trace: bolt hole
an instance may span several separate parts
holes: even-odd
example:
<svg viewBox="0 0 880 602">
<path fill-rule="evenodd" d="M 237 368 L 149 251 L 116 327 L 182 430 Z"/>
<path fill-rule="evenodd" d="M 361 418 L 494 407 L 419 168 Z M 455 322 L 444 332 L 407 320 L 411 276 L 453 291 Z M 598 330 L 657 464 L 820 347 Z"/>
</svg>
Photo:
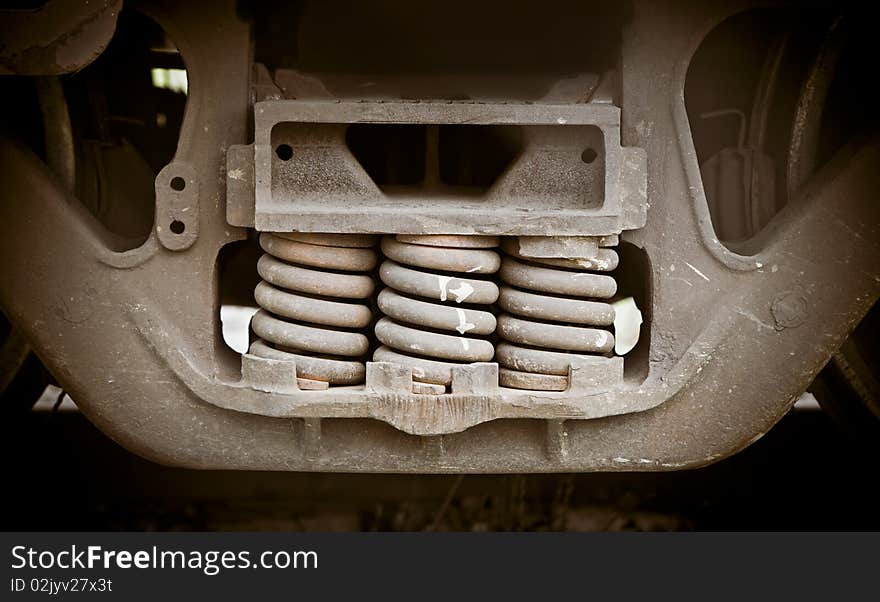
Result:
<svg viewBox="0 0 880 602">
<path fill-rule="evenodd" d="M 183 191 L 186 186 L 186 181 L 181 177 L 178 176 L 171 179 L 170 184 L 171 188 L 176 191 Z"/>
<path fill-rule="evenodd" d="M 276 156 L 283 161 L 287 161 L 291 159 L 293 154 L 293 150 L 291 146 L 287 144 L 282 144 L 277 146 L 275 150 Z"/>
<path fill-rule="evenodd" d="M 170 229 L 173 233 L 178 235 L 183 233 L 186 228 L 184 223 L 178 220 L 173 220 L 170 225 Z"/>
<path fill-rule="evenodd" d="M 581 160 L 586 164 L 591 164 L 596 159 L 598 155 L 596 151 L 591 148 L 587 148 L 582 152 L 581 156 Z"/>
</svg>

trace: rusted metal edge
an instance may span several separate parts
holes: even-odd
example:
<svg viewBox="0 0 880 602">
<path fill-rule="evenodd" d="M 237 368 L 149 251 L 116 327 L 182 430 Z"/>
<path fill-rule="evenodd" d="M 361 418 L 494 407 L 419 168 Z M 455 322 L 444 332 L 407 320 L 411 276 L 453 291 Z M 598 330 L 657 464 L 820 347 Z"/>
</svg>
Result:
<svg viewBox="0 0 880 602">
<path fill-rule="evenodd" d="M 115 31 L 117 18 L 122 8 L 122 0 L 106 0 L 91 3 L 66 0 L 51 0 L 34 11 L 0 10 L 0 30 L 3 43 L 0 47 L 0 75 L 58 75 L 79 71 L 96 59 L 107 47 Z"/>
</svg>

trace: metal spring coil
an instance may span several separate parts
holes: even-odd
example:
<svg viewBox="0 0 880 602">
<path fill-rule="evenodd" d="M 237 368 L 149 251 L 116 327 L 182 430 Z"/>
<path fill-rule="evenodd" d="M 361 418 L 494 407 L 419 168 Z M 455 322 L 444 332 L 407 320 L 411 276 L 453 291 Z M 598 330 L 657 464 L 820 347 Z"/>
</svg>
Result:
<svg viewBox="0 0 880 602">
<path fill-rule="evenodd" d="M 500 268 L 501 257 L 493 248 L 498 246 L 498 238 L 489 236 L 411 236 L 383 237 L 381 248 L 387 259 L 380 267 L 380 278 L 387 287 L 378 295 L 378 307 L 385 316 L 376 323 L 375 334 L 383 346 L 375 351 L 373 359 L 412 367 L 414 380 L 437 385 L 450 385 L 453 366 L 458 363 L 490 362 L 494 355 L 494 346 L 490 341 L 473 335 L 491 335 L 496 329 L 496 320 L 494 314 L 479 306 L 489 306 L 497 300 L 500 290 L 494 282 L 470 276 L 494 274 Z"/>
<path fill-rule="evenodd" d="M 258 262 L 258 272 L 262 279 L 254 291 L 255 300 L 261 308 L 252 318 L 251 327 L 258 340 L 251 345 L 249 353 L 263 357 L 295 360 L 298 378 L 339 385 L 363 384 L 365 376 L 365 363 L 361 360 L 369 351 L 369 341 L 366 335 L 356 330 L 368 327 L 373 317 L 369 305 L 350 301 L 368 299 L 374 290 L 374 279 L 367 273 L 376 266 L 375 239 L 366 235 L 261 233 L 260 244 L 265 253 Z"/>
<path fill-rule="evenodd" d="M 607 328 L 614 323 L 615 312 L 611 304 L 590 299 L 609 299 L 617 293 L 616 279 L 608 275 L 591 273 L 591 271 L 611 271 L 617 267 L 618 255 L 613 249 L 601 248 L 596 259 L 548 259 L 522 258 L 514 241 L 505 241 L 503 248 L 505 253 L 499 275 L 503 283 L 498 304 L 505 313 L 498 317 L 498 334 L 505 341 L 498 344 L 495 356 L 499 364 L 499 384 L 504 387 L 534 390 L 562 391 L 568 387 L 568 374 L 572 356 L 610 353 L 614 348 L 614 336 Z"/>
</svg>

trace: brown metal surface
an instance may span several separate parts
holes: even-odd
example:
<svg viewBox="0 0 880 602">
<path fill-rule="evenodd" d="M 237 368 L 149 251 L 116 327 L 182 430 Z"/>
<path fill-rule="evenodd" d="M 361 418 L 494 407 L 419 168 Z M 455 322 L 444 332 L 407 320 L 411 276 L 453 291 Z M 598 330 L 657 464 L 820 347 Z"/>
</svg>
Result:
<svg viewBox="0 0 880 602">
<path fill-rule="evenodd" d="M 115 30 L 117 17 L 122 7 L 122 0 L 103 0 L 91 3 L 74 0 L 51 0 L 33 10 L 0 10 L 0 38 L 3 42 L 0 46 L 0 75 L 57 75 L 78 71 L 94 61 L 107 46 Z"/>
<path fill-rule="evenodd" d="M 683 99 L 684 81 L 691 57 L 708 30 L 751 3 L 636 3 L 621 46 L 619 107 L 590 107 L 587 114 L 612 116 L 601 165 L 619 177 L 606 186 L 603 203 L 632 209 L 585 219 L 578 227 L 557 213 L 527 227 L 491 211 L 461 211 L 437 225 L 426 221 L 434 200 L 416 218 L 401 210 L 343 212 L 331 202 L 324 212 L 266 211 L 271 128 L 289 123 L 292 107 L 311 107 L 322 116 L 327 103 L 271 102 L 257 105 L 256 150 L 246 149 L 251 72 L 249 27 L 239 20 L 233 3 L 140 4 L 175 39 L 187 66 L 191 88 L 176 158 L 156 179 L 157 222 L 148 241 L 131 251 L 115 252 L 98 225 L 29 150 L 8 141 L 0 142 L 0 304 L 93 423 L 129 449 L 160 462 L 200 468 L 366 472 L 535 472 L 675 469 L 703 465 L 734 453 L 765 433 L 787 410 L 880 294 L 880 208 L 874 201 L 880 180 L 880 139 L 854 140 L 821 169 L 764 231 L 749 254 L 736 254 L 717 241 L 709 216 Z M 234 356 L 223 347 L 217 317 L 219 251 L 244 237 L 249 214 L 260 228 L 319 230 L 344 233 L 474 234 L 466 219 L 482 220 L 484 233 L 583 236 L 617 235 L 623 222 L 644 228 L 622 233 L 619 247 L 643 250 L 649 300 L 644 374 L 609 358 L 567 357 L 567 390 L 542 392 L 499 388 L 499 366 L 486 362 L 449 366 L 449 393 L 413 383 L 414 372 L 380 354 L 365 366 L 364 387 L 320 387 L 320 379 L 298 379 L 301 364 L 272 357 Z M 516 124 L 540 114 L 551 128 L 559 117 L 576 119 L 582 110 L 554 106 L 392 103 L 372 116 L 409 114 L 411 122 L 444 123 L 481 114 Z M 334 123 L 350 123 L 366 109 L 339 102 Z M 536 242 L 521 238 L 518 252 L 528 257 Z M 604 279 L 587 296 L 613 294 Z M 183 221 L 182 239 L 167 234 L 173 221 Z M 614 261 L 598 253 L 583 270 Z M 255 213 L 240 202 L 254 189 Z M 616 163 L 608 156 L 610 139 L 621 153 Z M 431 316 L 430 329 L 446 323 L 443 317 Z M 495 283 L 473 277 L 473 289 Z M 186 180 L 182 191 L 171 185 L 176 176 Z M 646 172 L 646 190 L 633 184 Z M 479 253 L 492 252 L 478 239 Z M 315 239 L 293 241 L 317 247 Z M 450 253 L 450 265 L 463 265 Z"/>
</svg>

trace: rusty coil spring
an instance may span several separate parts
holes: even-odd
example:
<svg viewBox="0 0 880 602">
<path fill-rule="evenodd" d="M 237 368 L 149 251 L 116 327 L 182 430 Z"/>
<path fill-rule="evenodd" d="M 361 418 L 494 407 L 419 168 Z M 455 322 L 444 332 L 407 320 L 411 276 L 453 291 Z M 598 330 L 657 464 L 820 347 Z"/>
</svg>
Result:
<svg viewBox="0 0 880 602">
<path fill-rule="evenodd" d="M 367 336 L 357 330 L 368 327 L 373 316 L 368 304 L 351 302 L 369 298 L 374 289 L 374 280 L 368 273 L 377 263 L 373 237 L 365 235 L 261 233 L 260 244 L 265 253 L 258 262 L 258 272 L 262 279 L 254 291 L 255 300 L 261 308 L 252 318 L 251 329 L 260 339 L 251 344 L 250 353 L 263 357 L 295 360 L 298 378 L 342 385 L 358 384 L 364 382 L 365 368 L 363 357 L 368 353 L 369 343 Z"/>
<path fill-rule="evenodd" d="M 384 236 L 381 247 L 387 259 L 380 267 L 380 278 L 387 287 L 378 295 L 378 307 L 385 315 L 375 326 L 376 336 L 383 345 L 374 352 L 374 360 L 390 362 L 412 367 L 414 380 L 437 385 L 451 384 L 452 367 L 457 363 L 490 362 L 494 355 L 494 347 L 490 341 L 473 335 L 490 335 L 496 329 L 496 320 L 492 312 L 479 307 L 494 304 L 500 292 L 496 284 L 478 276 L 496 273 L 500 266 L 500 255 L 492 249 L 498 245 L 498 238 L 489 236 L 399 236 Z"/>
<path fill-rule="evenodd" d="M 614 336 L 607 327 L 613 325 L 615 313 L 611 304 L 593 299 L 610 299 L 618 291 L 615 279 L 609 275 L 590 273 L 594 271 L 611 271 L 617 267 L 618 255 L 613 249 L 601 248 L 595 259 L 527 259 L 518 254 L 516 243 L 506 241 L 503 249 L 505 253 L 499 275 L 503 283 L 499 298 L 499 306 L 505 313 L 498 317 L 498 334 L 505 341 L 498 344 L 496 355 L 499 366 L 499 381 L 501 386 L 520 389 L 560 391 L 567 389 L 570 363 L 573 356 L 595 354 L 606 355 L 614 349 Z"/>
</svg>

